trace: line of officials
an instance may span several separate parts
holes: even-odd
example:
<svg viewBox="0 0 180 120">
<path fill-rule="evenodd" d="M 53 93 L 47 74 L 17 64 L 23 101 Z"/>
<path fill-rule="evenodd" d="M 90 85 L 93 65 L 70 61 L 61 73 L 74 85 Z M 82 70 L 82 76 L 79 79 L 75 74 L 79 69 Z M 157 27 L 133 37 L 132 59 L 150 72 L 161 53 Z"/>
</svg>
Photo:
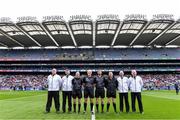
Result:
<svg viewBox="0 0 180 120">
<path fill-rule="evenodd" d="M 52 99 L 54 98 L 56 113 L 60 112 L 59 92 L 61 89 L 62 93 L 62 110 L 64 114 L 66 111 L 66 99 L 68 99 L 68 112 L 72 112 L 72 97 L 73 99 L 73 109 L 75 113 L 76 111 L 76 103 L 78 103 L 78 114 L 80 111 L 81 107 L 81 103 L 82 93 L 84 93 L 84 113 L 86 113 L 88 98 L 90 98 L 90 109 L 93 113 L 94 97 L 96 98 L 96 111 L 99 112 L 99 103 L 101 103 L 101 111 L 103 114 L 104 110 L 104 102 L 105 94 L 106 92 L 107 102 L 107 110 L 105 111 L 109 112 L 110 104 L 111 100 L 113 105 L 114 110 L 117 114 L 116 105 L 116 91 L 120 92 L 119 93 L 119 95 L 120 107 L 119 105 L 120 112 L 123 112 L 125 102 L 126 111 L 128 114 L 130 110 L 128 98 L 128 92 L 130 89 L 131 93 L 131 98 L 132 112 L 136 112 L 136 108 L 135 106 L 136 100 L 137 98 L 140 113 L 142 114 L 144 113 L 143 108 L 141 94 L 142 89 L 143 85 L 143 82 L 141 77 L 137 75 L 137 71 L 132 69 L 131 73 L 131 77 L 127 78 L 128 77 L 124 76 L 124 72 L 122 71 L 119 72 L 119 77 L 117 78 L 114 77 L 113 72 L 109 72 L 107 77 L 106 75 L 106 77 L 102 75 L 102 71 L 100 70 L 98 71 L 96 77 L 92 76 L 92 70 L 87 70 L 87 75 L 83 78 L 81 77 L 79 72 L 76 72 L 74 77 L 70 74 L 70 70 L 66 69 L 65 71 L 65 75 L 61 78 L 57 73 L 57 72 L 56 68 L 52 69 L 52 74 L 48 76 L 47 80 L 48 82 L 48 95 L 46 107 L 46 112 L 44 113 L 49 113 L 52 105 Z M 76 98 L 78 98 L 78 101 L 76 101 Z"/>
</svg>

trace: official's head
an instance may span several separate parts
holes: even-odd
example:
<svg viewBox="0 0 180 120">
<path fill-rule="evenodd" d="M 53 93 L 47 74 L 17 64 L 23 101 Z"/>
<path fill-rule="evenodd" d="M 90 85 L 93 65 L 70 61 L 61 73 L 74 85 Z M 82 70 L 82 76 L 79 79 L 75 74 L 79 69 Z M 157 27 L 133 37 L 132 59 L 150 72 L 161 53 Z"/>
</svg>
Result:
<svg viewBox="0 0 180 120">
<path fill-rule="evenodd" d="M 124 72 L 122 71 L 120 71 L 119 74 L 122 78 L 124 76 Z"/>
<path fill-rule="evenodd" d="M 70 70 L 68 69 L 66 69 L 65 72 L 66 75 L 69 75 L 70 74 Z"/>
<path fill-rule="evenodd" d="M 51 72 L 52 72 L 52 75 L 55 75 L 57 73 L 57 69 L 53 68 Z"/>
<path fill-rule="evenodd" d="M 113 72 L 109 72 L 108 76 L 109 74 L 109 78 L 113 78 Z"/>
<path fill-rule="evenodd" d="M 137 71 L 136 70 L 132 70 L 131 73 L 131 74 L 134 78 L 137 74 Z"/>
<path fill-rule="evenodd" d="M 76 72 L 75 75 L 76 78 L 80 78 L 80 72 Z"/>
<path fill-rule="evenodd" d="M 102 76 L 102 70 L 98 70 L 97 72 L 98 76 Z"/>
<path fill-rule="evenodd" d="M 87 70 L 87 74 L 89 77 L 92 76 L 92 70 Z"/>
</svg>

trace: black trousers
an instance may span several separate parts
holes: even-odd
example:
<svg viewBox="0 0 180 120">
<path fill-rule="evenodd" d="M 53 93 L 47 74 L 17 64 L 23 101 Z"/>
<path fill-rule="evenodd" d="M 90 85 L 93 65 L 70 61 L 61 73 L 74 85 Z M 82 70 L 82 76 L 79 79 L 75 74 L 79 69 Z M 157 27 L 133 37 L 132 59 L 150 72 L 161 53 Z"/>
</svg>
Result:
<svg viewBox="0 0 180 120">
<path fill-rule="evenodd" d="M 49 112 L 52 105 L 52 98 L 54 98 L 55 107 L 56 111 L 57 111 L 61 110 L 58 108 L 60 108 L 59 97 L 59 91 L 48 91 L 48 95 L 46 107 L 46 111 L 48 111 Z"/>
<path fill-rule="evenodd" d="M 123 110 L 124 104 L 123 104 L 125 100 L 126 112 L 129 112 L 129 104 L 128 97 L 128 93 L 119 93 L 120 107 L 120 111 L 123 112 Z"/>
<path fill-rule="evenodd" d="M 176 89 L 176 93 L 178 96 L 179 90 L 179 89 Z"/>
<path fill-rule="evenodd" d="M 131 97 L 132 107 L 132 111 L 135 112 L 136 110 L 135 105 L 136 99 L 137 97 L 139 109 L 140 112 L 143 112 L 143 107 L 142 102 L 141 93 L 139 92 L 131 92 Z"/>
<path fill-rule="evenodd" d="M 68 98 L 68 111 L 71 111 L 72 109 L 72 91 L 62 91 L 63 98 L 63 102 L 62 109 L 64 113 L 66 110 L 66 98 Z"/>
</svg>

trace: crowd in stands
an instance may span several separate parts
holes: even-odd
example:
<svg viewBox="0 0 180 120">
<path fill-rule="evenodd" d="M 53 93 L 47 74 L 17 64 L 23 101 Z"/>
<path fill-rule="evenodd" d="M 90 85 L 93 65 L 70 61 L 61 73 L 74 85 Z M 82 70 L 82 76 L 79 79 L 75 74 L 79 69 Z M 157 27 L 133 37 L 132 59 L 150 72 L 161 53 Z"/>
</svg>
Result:
<svg viewBox="0 0 180 120">
<path fill-rule="evenodd" d="M 0 90 L 10 90 L 8 89 L 15 90 L 42 90 L 46 89 L 47 85 L 47 75 L 0 75 Z M 145 75 L 141 75 L 142 79 L 143 77 L 144 85 L 144 89 L 150 90 L 167 89 L 167 90 L 174 89 L 174 84 L 179 81 L 180 83 L 180 74 L 147 74 Z"/>
<path fill-rule="evenodd" d="M 46 79 L 47 76 L 43 75 L 0 75 L 0 89 L 7 90 L 7 89 L 18 90 L 41 90 L 45 89 L 47 85 L 46 81 L 47 77 Z"/>
<path fill-rule="evenodd" d="M 180 51 L 180 49 L 177 48 L 173 49 L 148 49 L 143 48 L 135 49 L 128 48 L 126 49 L 14 49 L 10 50 L 2 49 L 0 52 L 0 58 L 3 59 L 12 59 L 31 60 L 47 60 L 51 59 L 56 60 L 72 60 L 72 58 L 75 60 L 109 60 L 116 59 L 114 60 L 121 59 L 165 59 L 180 58 L 180 55 L 178 54 Z"/>
<path fill-rule="evenodd" d="M 147 75 L 142 75 L 142 77 L 144 81 L 144 87 L 149 90 L 160 89 L 166 89 L 171 90 L 169 89 L 174 89 L 174 84 L 178 82 L 179 84 L 180 80 L 180 74 L 154 74 L 156 75 L 148 74 L 149 75 L 145 74 Z"/>
</svg>

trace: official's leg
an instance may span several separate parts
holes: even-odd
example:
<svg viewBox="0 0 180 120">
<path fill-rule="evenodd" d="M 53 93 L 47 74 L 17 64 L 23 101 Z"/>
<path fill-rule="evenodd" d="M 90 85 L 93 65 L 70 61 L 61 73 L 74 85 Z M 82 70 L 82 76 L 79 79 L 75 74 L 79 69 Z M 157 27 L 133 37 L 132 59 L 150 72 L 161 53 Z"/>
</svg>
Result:
<svg viewBox="0 0 180 120">
<path fill-rule="evenodd" d="M 143 113 L 143 109 L 142 100 L 141 93 L 137 93 L 137 97 L 139 109 L 140 113 Z"/>
<path fill-rule="evenodd" d="M 125 93 L 124 97 L 125 101 L 126 111 L 128 114 L 129 110 L 129 102 L 128 97 L 128 93 Z"/>
<path fill-rule="evenodd" d="M 67 92 L 68 96 L 68 112 L 71 112 L 72 108 L 72 91 L 69 91 Z"/>
<path fill-rule="evenodd" d="M 120 105 L 119 103 L 120 107 L 120 112 L 123 112 L 123 93 L 119 93 L 119 97 Z"/>
<path fill-rule="evenodd" d="M 132 105 L 131 103 L 132 107 L 132 112 L 136 112 L 135 103 L 135 99 L 136 101 L 135 97 L 135 93 L 132 93 L 131 91 L 131 101 Z"/>
<path fill-rule="evenodd" d="M 50 112 L 50 109 L 52 105 L 52 92 L 50 91 L 48 91 L 48 95 L 46 107 L 46 112 Z"/>
<path fill-rule="evenodd" d="M 60 110 L 60 106 L 59 97 L 59 91 L 55 91 L 54 94 L 54 96 L 55 108 L 57 112 Z"/>
<path fill-rule="evenodd" d="M 63 101 L 62 108 L 63 112 L 66 112 L 66 91 L 63 91 L 62 93 L 63 97 Z"/>
</svg>

